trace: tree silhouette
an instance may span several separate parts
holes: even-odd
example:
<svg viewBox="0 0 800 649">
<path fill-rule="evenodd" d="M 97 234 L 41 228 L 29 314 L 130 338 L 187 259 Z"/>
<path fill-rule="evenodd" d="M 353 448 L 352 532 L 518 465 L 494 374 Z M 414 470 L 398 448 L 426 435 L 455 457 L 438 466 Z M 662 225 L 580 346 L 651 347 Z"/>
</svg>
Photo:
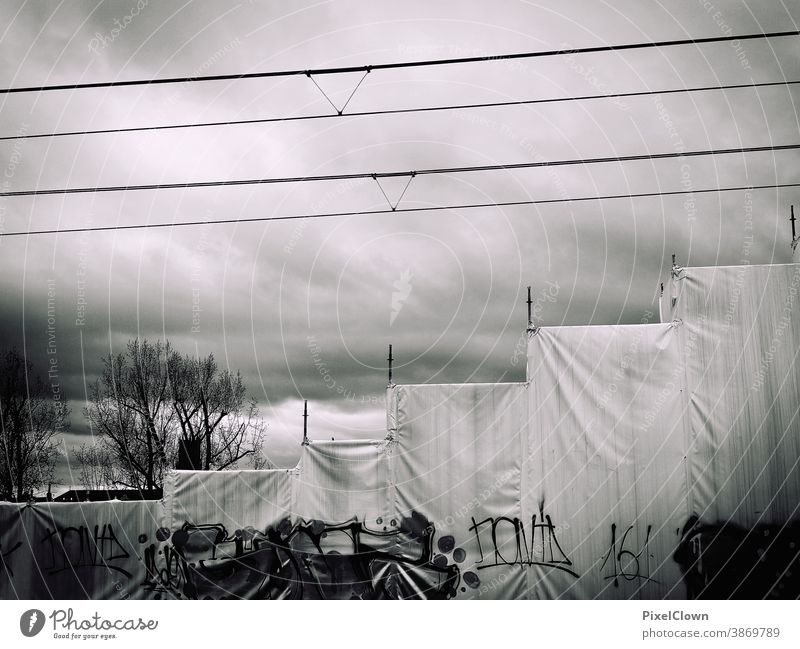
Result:
<svg viewBox="0 0 800 649">
<path fill-rule="evenodd" d="M 21 501 L 31 497 L 34 491 L 52 482 L 55 464 L 58 454 L 56 434 L 68 426 L 68 408 L 61 392 L 57 398 L 51 389 L 40 377 L 33 374 L 33 365 L 19 354 L 15 348 L 4 353 L 0 361 L 0 499 Z"/>
</svg>

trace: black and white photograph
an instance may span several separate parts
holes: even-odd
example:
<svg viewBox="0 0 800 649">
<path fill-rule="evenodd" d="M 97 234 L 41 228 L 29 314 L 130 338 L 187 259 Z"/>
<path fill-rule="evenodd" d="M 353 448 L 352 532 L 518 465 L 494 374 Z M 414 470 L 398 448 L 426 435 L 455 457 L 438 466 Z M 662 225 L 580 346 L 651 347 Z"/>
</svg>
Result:
<svg viewBox="0 0 800 649">
<path fill-rule="evenodd" d="M 212 642 L 199 621 L 211 615 L 245 633 L 262 616 L 326 638 L 326 614 L 360 629 L 365 616 L 405 621 L 410 634 L 386 642 L 456 642 L 413 617 L 432 615 L 441 628 L 467 618 L 458 604 L 425 604 L 411 611 L 335 609 L 333 604 L 251 605 L 243 600 L 482 600 L 476 628 L 513 618 L 557 625 L 560 643 L 585 633 L 568 609 L 606 617 L 589 637 L 605 646 L 694 640 L 778 647 L 800 642 L 800 208 L 800 4 L 793 0 L 409 0 L 404 2 L 251 0 L 3 0 L 0 27 L 0 609 L 0 632 L 18 647 L 35 635 L 53 642 Z M 168 629 L 170 611 L 183 615 L 189 630 Z M 377 618 L 363 628 L 366 637 L 385 632 Z M 532 642 L 522 629 L 506 641 Z"/>
</svg>

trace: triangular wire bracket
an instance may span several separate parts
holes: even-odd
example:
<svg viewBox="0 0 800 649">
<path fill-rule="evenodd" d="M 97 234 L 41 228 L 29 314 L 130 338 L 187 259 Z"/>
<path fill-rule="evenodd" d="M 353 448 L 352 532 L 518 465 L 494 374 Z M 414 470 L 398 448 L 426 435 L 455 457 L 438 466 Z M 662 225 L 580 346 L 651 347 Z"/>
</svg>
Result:
<svg viewBox="0 0 800 649">
<path fill-rule="evenodd" d="M 396 202 L 392 203 L 378 179 L 378 175 L 374 173 L 372 175 L 382 194 L 392 211 L 395 211 L 408 189 L 411 182 L 416 175 L 416 171 L 411 171 L 408 180 Z"/>
<path fill-rule="evenodd" d="M 345 110 L 370 71 L 372 67 L 368 67 L 353 89 L 342 107 L 340 108 L 333 102 L 329 96 L 315 80 L 311 71 L 306 71 L 306 75 L 312 82 L 340 117 L 343 115 Z"/>
</svg>

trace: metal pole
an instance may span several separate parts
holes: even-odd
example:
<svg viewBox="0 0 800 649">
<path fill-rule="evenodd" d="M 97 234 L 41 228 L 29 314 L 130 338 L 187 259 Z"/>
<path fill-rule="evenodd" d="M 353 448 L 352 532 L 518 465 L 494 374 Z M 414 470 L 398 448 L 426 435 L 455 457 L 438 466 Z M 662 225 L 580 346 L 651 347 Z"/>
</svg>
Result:
<svg viewBox="0 0 800 649">
<path fill-rule="evenodd" d="M 527 315 L 528 323 L 527 325 L 528 329 L 532 329 L 532 307 L 531 290 L 531 286 L 527 286 Z"/>
<path fill-rule="evenodd" d="M 309 443 L 307 432 L 308 409 L 307 408 L 307 400 L 304 400 L 304 408 L 303 417 L 304 421 L 303 436 L 303 440 L 302 445 L 308 445 Z"/>
<path fill-rule="evenodd" d="M 792 230 L 792 239 L 793 243 L 794 241 L 797 237 L 796 236 L 795 221 L 796 221 L 794 213 L 793 205 L 791 205 L 790 210 L 791 214 L 790 219 Z"/>
<path fill-rule="evenodd" d="M 387 359 L 388 363 L 389 363 L 388 368 L 388 381 L 389 385 L 392 385 L 393 377 L 393 371 L 392 366 L 393 360 L 392 348 L 392 344 L 389 344 L 389 355 Z"/>
</svg>

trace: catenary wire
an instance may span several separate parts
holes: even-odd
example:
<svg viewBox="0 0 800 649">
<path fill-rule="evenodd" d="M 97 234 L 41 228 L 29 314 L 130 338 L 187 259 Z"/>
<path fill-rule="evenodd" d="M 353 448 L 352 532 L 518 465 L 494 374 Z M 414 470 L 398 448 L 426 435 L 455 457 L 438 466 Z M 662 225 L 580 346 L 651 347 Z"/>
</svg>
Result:
<svg viewBox="0 0 800 649">
<path fill-rule="evenodd" d="M 295 76 L 313 76 L 382 70 L 515 60 L 557 56 L 607 52 L 614 52 L 687 45 L 695 45 L 761 39 L 767 39 L 800 35 L 800 30 L 711 37 L 598 46 L 494 55 L 487 55 L 441 59 L 311 69 L 300 69 L 205 76 L 181 77 L 47 85 L 0 89 L 0 94 L 54 91 L 169 84 Z"/>
<path fill-rule="evenodd" d="M 0 192 L 0 197 L 15 197 L 152 190 L 173 189 L 190 189 L 199 188 L 310 182 L 409 177 L 505 170 L 512 170 L 619 162 L 624 162 L 721 155 L 784 151 L 800 149 L 800 144 L 702 150 L 698 151 L 676 151 L 664 153 L 543 161 L 441 168 L 433 168 L 409 171 L 365 172 L 308 176 L 281 177 L 152 184 L 81 187 Z"/>
<path fill-rule="evenodd" d="M 448 111 L 532 105 L 606 99 L 620 99 L 646 96 L 743 89 L 750 89 L 781 86 L 788 86 L 800 84 L 799 80 L 694 87 L 684 88 L 613 93 L 538 99 L 445 105 L 440 106 L 358 111 L 347 113 L 333 113 L 234 120 L 213 121 L 175 124 L 68 131 L 0 136 L 0 141 L 126 133 L 214 127 L 220 127 L 315 120 L 343 117 L 360 117 Z"/>
<path fill-rule="evenodd" d="M 752 185 L 731 187 L 636 193 L 515 201 L 493 202 L 393 209 L 369 210 L 270 216 L 261 217 L 174 222 L 170 223 L 152 223 L 100 226 L 90 226 L 77 228 L 49 229 L 0 233 L 0 237 L 79 233 L 125 230 L 182 227 L 227 224 L 243 224 L 261 222 L 331 218 L 353 216 L 383 215 L 414 212 L 420 213 L 464 209 L 481 209 L 497 207 L 511 207 L 610 200 L 702 194 L 743 191 L 751 191 L 800 187 L 800 183 L 780 183 L 764 185 Z"/>
</svg>

